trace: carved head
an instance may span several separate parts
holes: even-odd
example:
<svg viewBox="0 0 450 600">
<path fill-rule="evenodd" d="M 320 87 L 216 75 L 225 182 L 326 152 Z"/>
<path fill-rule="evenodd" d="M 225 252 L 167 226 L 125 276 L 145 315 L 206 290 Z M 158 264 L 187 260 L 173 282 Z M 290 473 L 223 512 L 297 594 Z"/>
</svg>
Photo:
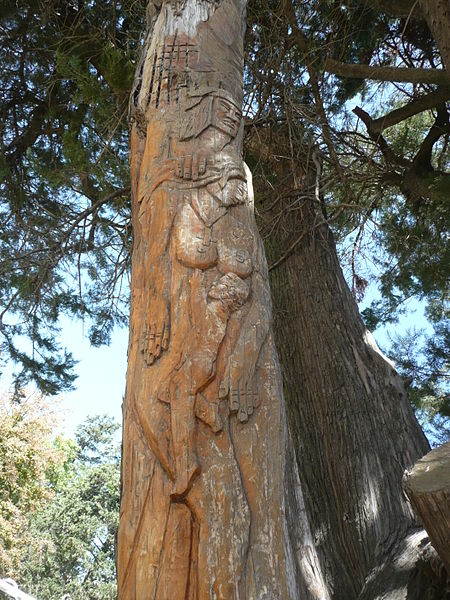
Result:
<svg viewBox="0 0 450 600">
<path fill-rule="evenodd" d="M 212 113 L 212 125 L 224 133 L 228 135 L 233 139 L 237 135 L 242 115 L 241 110 L 227 98 L 223 96 L 215 96 L 213 100 Z"/>
<path fill-rule="evenodd" d="M 232 97 L 226 90 L 218 89 L 202 88 L 189 97 L 191 101 L 186 108 L 186 120 L 181 132 L 180 139 L 183 141 L 200 136 L 208 127 L 212 126 L 232 139 L 237 135 L 242 116 L 241 110 Z"/>
</svg>

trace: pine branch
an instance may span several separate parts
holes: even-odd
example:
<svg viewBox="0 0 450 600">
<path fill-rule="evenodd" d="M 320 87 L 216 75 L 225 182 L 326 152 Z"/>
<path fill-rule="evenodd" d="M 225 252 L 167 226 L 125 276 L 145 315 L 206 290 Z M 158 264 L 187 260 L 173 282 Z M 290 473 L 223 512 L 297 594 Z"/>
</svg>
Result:
<svg viewBox="0 0 450 600">
<path fill-rule="evenodd" d="M 450 133 L 449 115 L 444 103 L 438 107 L 436 119 L 433 125 L 423 141 L 414 159 L 413 163 L 416 170 L 425 169 L 423 168 L 432 170 L 431 163 L 431 158 L 434 144 L 438 141 L 441 136 Z"/>
<path fill-rule="evenodd" d="M 402 164 L 403 166 L 409 166 L 409 162 L 405 165 L 405 159 L 396 155 L 380 132 L 374 131 L 372 127 L 373 120 L 368 113 L 359 107 L 355 107 L 352 112 L 358 116 L 366 126 L 369 136 L 378 146 L 388 164 Z"/>
<path fill-rule="evenodd" d="M 375 66 L 360 64 L 349 64 L 343 63 L 327 57 L 324 67 L 324 71 L 343 77 L 361 79 L 367 79 L 379 81 L 400 82 L 423 83 L 445 86 L 450 86 L 450 75 L 447 70 L 441 69 L 408 68 Z"/>
<path fill-rule="evenodd" d="M 380 133 L 386 129 L 395 125 L 406 119 L 426 110 L 433 108 L 444 102 L 450 98 L 450 88 L 442 88 L 437 91 L 424 96 L 422 96 L 395 110 L 379 118 L 371 120 L 371 129 L 373 133 Z"/>
</svg>

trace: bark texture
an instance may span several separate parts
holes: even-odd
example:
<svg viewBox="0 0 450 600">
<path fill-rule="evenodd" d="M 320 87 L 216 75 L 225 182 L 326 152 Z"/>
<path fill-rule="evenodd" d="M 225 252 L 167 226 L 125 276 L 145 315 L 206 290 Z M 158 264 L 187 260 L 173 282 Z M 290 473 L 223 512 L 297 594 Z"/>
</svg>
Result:
<svg viewBox="0 0 450 600">
<path fill-rule="evenodd" d="M 390 362 L 381 354 L 373 338 L 363 325 L 356 304 L 344 279 L 339 263 L 332 234 L 312 199 L 297 210 L 299 231 L 305 227 L 307 232 L 290 257 L 272 273 L 275 331 L 282 369 L 289 416 L 298 462 L 300 477 L 315 546 L 331 597 L 336 600 L 387 598 L 422 598 L 419 583 L 411 581 L 424 532 L 420 531 L 402 491 L 402 475 L 429 447 L 409 405 L 404 384 Z"/>
<path fill-rule="evenodd" d="M 423 524 L 430 538 L 432 544 L 444 563 L 448 573 L 450 574 L 450 441 L 442 446 L 431 451 L 414 465 L 413 469 L 404 475 L 404 487 L 413 508 Z"/>
<path fill-rule="evenodd" d="M 118 553 L 119 598 L 123 600 L 282 600 L 306 598 L 328 599 L 307 521 L 292 448 L 287 430 L 280 372 L 270 329 L 271 307 L 266 260 L 254 220 L 251 177 L 242 160 L 243 29 L 245 5 L 242 0 L 174 0 L 159 9 L 150 4 L 148 12 L 152 30 L 146 39 L 132 98 L 131 162 L 134 239 L 132 266 L 129 360 L 124 415 L 122 493 Z"/>
<path fill-rule="evenodd" d="M 448 71 L 450 68 L 450 38 L 449 34 L 450 28 L 450 6 L 448 0 L 419 0 L 418 4 L 433 36 L 439 48 L 444 66 Z"/>
<path fill-rule="evenodd" d="M 402 82 L 425 83 L 446 86 L 450 86 L 450 75 L 446 69 L 407 68 L 403 67 L 385 67 L 360 64 L 352 64 L 342 63 L 331 58 L 327 58 L 324 67 L 325 71 L 344 77 L 375 80 L 380 81 Z"/>
</svg>

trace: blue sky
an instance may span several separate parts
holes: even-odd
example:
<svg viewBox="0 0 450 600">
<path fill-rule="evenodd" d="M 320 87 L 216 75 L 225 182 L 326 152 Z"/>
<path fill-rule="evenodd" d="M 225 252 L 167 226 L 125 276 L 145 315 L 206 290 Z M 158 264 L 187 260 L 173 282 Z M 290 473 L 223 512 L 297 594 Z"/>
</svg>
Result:
<svg viewBox="0 0 450 600">
<path fill-rule="evenodd" d="M 126 368 L 128 337 L 128 329 L 115 329 L 110 345 L 97 348 L 92 347 L 87 336 L 87 330 L 80 321 L 71 321 L 65 318 L 62 323 L 63 328 L 61 338 L 62 345 L 67 347 L 72 353 L 75 359 L 79 361 L 75 368 L 78 377 L 75 383 L 76 389 L 71 392 L 65 392 L 63 396 L 62 407 L 66 411 L 65 428 L 67 435 L 72 435 L 76 426 L 84 421 L 88 415 L 107 414 L 113 417 L 116 421 L 121 422 L 122 416 L 122 400 L 125 390 Z"/>
</svg>

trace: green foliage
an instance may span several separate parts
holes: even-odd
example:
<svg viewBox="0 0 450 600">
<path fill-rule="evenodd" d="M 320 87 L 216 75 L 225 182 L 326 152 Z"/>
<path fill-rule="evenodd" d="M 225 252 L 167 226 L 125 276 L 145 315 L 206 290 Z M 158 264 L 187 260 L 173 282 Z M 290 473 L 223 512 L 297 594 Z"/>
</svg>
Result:
<svg viewBox="0 0 450 600">
<path fill-rule="evenodd" d="M 128 270 L 131 238 L 129 192 L 127 105 L 134 69 L 133 63 L 144 16 L 145 2 L 124 2 L 119 5 L 112 1 L 77 4 L 62 2 L 24 2 L 17 6 L 8 2 L 0 14 L 2 59 L 0 108 L 3 124 L 0 134 L 0 269 L 1 361 L 12 360 L 18 365 L 17 389 L 32 380 L 43 393 L 54 394 L 71 387 L 74 380 L 72 356 L 57 344 L 59 315 L 63 313 L 80 317 L 92 323 L 92 337 L 95 344 L 107 343 L 112 325 L 126 321 L 127 287 L 122 281 Z"/>
<path fill-rule="evenodd" d="M 349 64 L 369 63 L 389 29 L 389 19 L 367 3 L 356 0 L 348 0 L 340 3 L 330 2 L 317 2 L 314 11 L 313 25 L 318 31 L 322 31 L 320 42 L 330 49 L 330 56 L 335 59 Z M 363 79 L 341 78 L 336 78 L 335 96 L 336 108 L 358 93 L 363 93 L 367 83 Z M 319 46 L 319 51 L 323 51 L 323 46 Z"/>
<path fill-rule="evenodd" d="M 374 330 L 380 325 L 396 322 L 399 316 L 406 312 L 409 299 L 414 298 L 425 304 L 427 318 L 434 330 L 434 334 L 411 334 L 395 337 L 389 351 L 401 372 L 414 381 L 410 389 L 411 402 L 430 428 L 436 422 L 434 437 L 444 436 L 448 414 L 448 365 L 443 362 L 450 349 L 448 330 L 448 283 L 450 279 L 450 255 L 448 243 L 448 225 L 450 221 L 450 200 L 449 189 L 444 183 L 449 177 L 442 169 L 446 168 L 447 155 L 445 138 L 441 138 L 434 144 L 426 161 L 420 168 L 419 180 L 411 179 L 412 184 L 401 193 L 388 181 L 384 183 L 376 180 L 382 193 L 378 201 L 377 227 L 374 232 L 374 242 L 380 250 L 372 259 L 377 271 L 379 289 L 381 296 L 363 311 L 363 317 L 369 329 Z M 425 111 L 388 129 L 384 134 L 394 154 L 412 166 L 420 155 L 422 145 L 436 119 L 431 111 Z M 392 99 L 387 106 L 381 106 L 380 115 L 398 107 L 398 101 Z"/>
<path fill-rule="evenodd" d="M 394 336 L 389 353 L 400 373 L 412 382 L 409 391 L 411 402 L 418 412 L 420 418 L 433 443 L 444 443 L 450 439 L 449 419 L 450 415 L 450 367 L 448 350 L 450 346 L 450 328 L 447 321 L 435 323 L 434 329 L 431 335 L 419 330 L 411 329 L 405 335 Z"/>
<path fill-rule="evenodd" d="M 21 572 L 21 563 L 24 555 L 30 548 L 35 552 L 41 551 L 41 540 L 33 535 L 29 527 L 29 519 L 38 514 L 55 495 L 55 483 L 60 480 L 60 474 L 65 472 L 73 456 L 73 444 L 60 441 L 54 445 L 52 438 L 52 431 L 58 419 L 54 403 L 45 402 L 41 396 L 35 395 L 16 403 L 7 397 L 0 398 L 0 577 L 19 577 Z"/>
<path fill-rule="evenodd" d="M 2 576 L 13 576 L 27 592 L 43 600 L 53 600 L 67 594 L 74 600 L 108 600 L 116 597 L 116 583 L 114 550 L 119 511 L 120 467 L 119 448 L 115 437 L 118 427 L 109 417 L 101 416 L 90 418 L 76 430 L 75 441 L 58 438 L 51 440 L 51 430 L 45 415 L 34 420 L 33 438 L 29 436 L 31 423 L 27 424 L 25 436 L 23 424 L 20 428 L 8 426 L 8 452 L 1 446 L 2 465 L 14 465 L 1 470 L 2 510 L 0 519 L 2 540 L 1 552 Z M 11 460 L 11 452 L 15 452 L 16 458 Z M 21 414 L 23 409 L 14 412 Z M 4 485 L 6 476 L 8 485 Z"/>
</svg>

